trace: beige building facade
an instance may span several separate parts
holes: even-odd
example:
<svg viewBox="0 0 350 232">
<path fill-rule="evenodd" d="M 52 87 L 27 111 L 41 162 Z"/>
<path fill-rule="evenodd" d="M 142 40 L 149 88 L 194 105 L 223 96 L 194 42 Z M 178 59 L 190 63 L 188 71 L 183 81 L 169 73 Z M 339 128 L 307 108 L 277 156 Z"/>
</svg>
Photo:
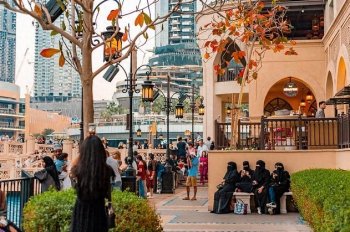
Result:
<svg viewBox="0 0 350 232">
<path fill-rule="evenodd" d="M 298 111 L 305 115 L 310 116 L 314 115 L 320 101 L 326 101 L 346 86 L 350 85 L 350 13 L 350 0 L 345 0 L 319 2 L 323 15 L 319 15 L 318 20 L 322 20 L 323 31 L 319 32 L 318 36 L 310 38 L 308 33 L 305 38 L 296 39 L 295 51 L 299 54 L 295 56 L 286 56 L 283 52 L 279 53 L 267 52 L 262 63 L 262 67 L 259 71 L 257 80 L 250 82 L 244 89 L 243 102 L 249 106 L 249 116 L 251 120 L 260 119 L 262 115 L 269 116 L 274 113 L 269 111 L 271 104 L 283 105 L 290 110 Z M 237 99 L 241 86 L 231 78 L 227 78 L 223 81 L 218 78 L 213 66 L 220 63 L 222 54 L 218 54 L 203 63 L 203 95 L 207 110 L 204 119 L 204 136 L 215 136 L 215 121 L 222 122 L 228 121 L 225 111 L 227 105 L 232 104 L 233 99 Z M 298 86 L 298 94 L 293 97 L 287 97 L 283 92 L 283 88 L 290 80 Z M 212 20 L 212 15 L 197 17 L 198 29 Z M 211 38 L 209 32 L 200 34 L 198 41 L 199 47 L 203 48 L 206 41 Z M 306 106 L 301 110 L 300 105 L 301 100 L 305 99 L 306 95 L 311 95 L 311 101 L 306 102 Z M 334 117 L 334 106 L 327 106 L 326 117 Z M 346 105 L 337 105 L 337 113 L 347 112 L 348 108 Z M 205 49 L 201 49 L 202 55 L 206 53 Z"/>
</svg>

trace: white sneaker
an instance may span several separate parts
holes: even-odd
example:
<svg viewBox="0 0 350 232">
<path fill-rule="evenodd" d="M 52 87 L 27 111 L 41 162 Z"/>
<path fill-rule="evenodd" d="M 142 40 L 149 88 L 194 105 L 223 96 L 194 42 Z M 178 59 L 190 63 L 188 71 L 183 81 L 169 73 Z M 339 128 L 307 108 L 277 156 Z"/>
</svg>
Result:
<svg viewBox="0 0 350 232">
<path fill-rule="evenodd" d="M 257 211 L 260 216 L 262 214 L 261 209 L 260 207 L 257 207 Z"/>
<path fill-rule="evenodd" d="M 270 208 L 275 208 L 278 206 L 273 202 L 269 203 L 267 203 L 266 206 Z"/>
</svg>

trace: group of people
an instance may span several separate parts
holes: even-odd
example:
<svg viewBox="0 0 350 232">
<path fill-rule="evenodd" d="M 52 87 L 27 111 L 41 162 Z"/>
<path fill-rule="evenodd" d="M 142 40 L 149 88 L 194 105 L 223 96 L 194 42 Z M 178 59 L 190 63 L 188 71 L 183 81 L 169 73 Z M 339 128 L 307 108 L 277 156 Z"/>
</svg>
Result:
<svg viewBox="0 0 350 232">
<path fill-rule="evenodd" d="M 280 214 L 280 198 L 284 192 L 288 192 L 290 187 L 290 176 L 288 171 L 284 170 L 284 165 L 280 162 L 275 163 L 275 170 L 271 172 L 265 167 L 265 162 L 261 160 L 257 160 L 255 170 L 252 170 L 248 161 L 243 161 L 243 169 L 240 171 L 237 170 L 237 164 L 234 162 L 228 162 L 227 171 L 223 179 L 222 183 L 217 186 L 218 190 L 215 192 L 214 199 L 213 213 L 228 213 L 232 211 L 232 202 L 233 192 L 241 192 L 254 193 L 255 206 L 258 214 L 262 214 L 267 213 L 267 208 L 274 208 L 276 214 Z"/>
</svg>

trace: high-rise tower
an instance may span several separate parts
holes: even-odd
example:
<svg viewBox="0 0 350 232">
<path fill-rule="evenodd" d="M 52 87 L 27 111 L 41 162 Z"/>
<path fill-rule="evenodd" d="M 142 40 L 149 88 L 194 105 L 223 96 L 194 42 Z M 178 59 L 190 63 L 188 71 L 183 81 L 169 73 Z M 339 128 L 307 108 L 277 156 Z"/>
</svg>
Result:
<svg viewBox="0 0 350 232">
<path fill-rule="evenodd" d="M 15 74 L 16 52 L 16 13 L 10 11 L 6 9 L 0 4 L 0 81 L 8 82 L 13 83 L 15 82 Z"/>
<path fill-rule="evenodd" d="M 35 35 L 35 53 L 34 76 L 34 100 L 40 102 L 65 101 L 74 98 L 81 98 L 81 84 L 79 75 L 74 68 L 72 68 L 67 62 L 63 67 L 59 67 L 59 61 L 58 63 L 59 56 L 57 55 L 51 58 L 45 58 L 40 55 L 41 50 L 45 48 L 59 48 L 59 41 L 60 37 L 58 35 L 54 36 L 50 36 L 50 31 L 45 31 L 37 24 Z M 61 23 L 59 19 L 55 23 Z M 65 43 L 70 47 L 70 43 Z"/>
<path fill-rule="evenodd" d="M 167 67 L 181 66 L 183 70 L 176 74 L 177 77 L 190 79 L 192 83 L 199 85 L 202 83 L 202 72 L 197 70 L 200 65 L 201 67 L 201 58 L 199 49 L 196 41 L 195 34 L 196 30 L 194 13 L 197 9 L 196 1 L 185 3 L 181 3 L 181 14 L 177 13 L 173 13 L 165 23 L 156 26 L 156 33 L 154 55 L 149 62 L 151 66 L 161 66 L 164 70 Z M 178 0 L 163 0 L 157 2 L 155 11 L 157 16 L 163 16 L 169 13 L 169 12 L 178 2 Z M 192 67 L 197 66 L 192 72 L 188 67 Z"/>
</svg>

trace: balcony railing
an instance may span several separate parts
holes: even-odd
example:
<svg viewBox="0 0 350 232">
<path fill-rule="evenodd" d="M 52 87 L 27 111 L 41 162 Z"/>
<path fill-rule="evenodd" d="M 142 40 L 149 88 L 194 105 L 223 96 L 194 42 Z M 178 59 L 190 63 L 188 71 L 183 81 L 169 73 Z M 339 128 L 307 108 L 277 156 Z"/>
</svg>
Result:
<svg viewBox="0 0 350 232">
<path fill-rule="evenodd" d="M 260 122 L 250 122 L 238 121 L 238 139 L 236 147 L 240 149 L 280 150 L 297 150 L 320 149 L 339 149 L 350 148 L 350 110 L 349 113 L 340 115 L 334 118 L 306 118 L 299 116 L 289 118 L 289 117 L 284 118 L 262 117 Z M 216 140 L 218 149 L 223 149 L 230 146 L 231 132 L 231 123 L 220 123 L 216 122 Z"/>
<path fill-rule="evenodd" d="M 41 187 L 39 182 L 32 176 L 24 171 L 21 171 L 21 178 L 5 180 L 0 180 L 0 189 L 1 193 L 4 193 L 6 200 L 6 214 L 7 219 L 13 222 L 17 227 L 22 227 L 23 208 L 25 204 L 31 196 L 39 194 L 41 191 Z"/>
<path fill-rule="evenodd" d="M 235 81 L 236 81 L 238 77 L 238 76 L 242 69 L 242 67 L 237 67 L 227 70 L 226 71 L 223 75 L 218 75 L 217 78 L 217 82 Z"/>
</svg>

